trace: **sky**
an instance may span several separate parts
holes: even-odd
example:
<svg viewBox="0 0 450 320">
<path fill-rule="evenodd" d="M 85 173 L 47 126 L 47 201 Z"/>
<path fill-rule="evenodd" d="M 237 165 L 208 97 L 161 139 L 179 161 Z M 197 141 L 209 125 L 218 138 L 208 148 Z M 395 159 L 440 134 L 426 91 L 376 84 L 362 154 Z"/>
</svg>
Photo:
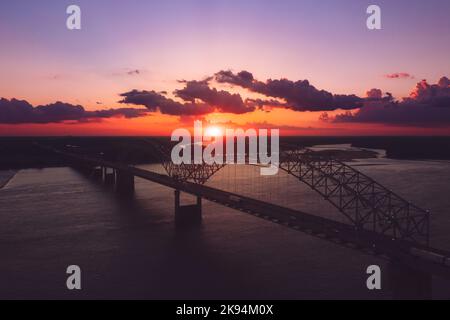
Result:
<svg viewBox="0 0 450 320">
<path fill-rule="evenodd" d="M 0 1 L 0 135 L 165 135 L 180 127 L 191 127 L 195 119 L 222 126 L 242 127 L 279 128 L 284 135 L 450 135 L 450 86 L 446 77 L 450 77 L 450 0 L 415 1 L 345 0 L 166 0 L 162 1 L 72 0 L 32 0 Z M 381 7 L 382 30 L 369 30 L 366 26 L 367 8 L 371 3 Z M 68 30 L 66 26 L 66 7 L 76 3 L 81 9 L 81 30 Z"/>
</svg>

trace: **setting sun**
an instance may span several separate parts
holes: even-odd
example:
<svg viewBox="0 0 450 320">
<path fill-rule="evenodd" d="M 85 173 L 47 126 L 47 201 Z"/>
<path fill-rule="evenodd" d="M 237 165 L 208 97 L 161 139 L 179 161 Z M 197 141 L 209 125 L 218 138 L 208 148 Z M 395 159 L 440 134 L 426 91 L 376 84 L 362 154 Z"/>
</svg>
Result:
<svg viewBox="0 0 450 320">
<path fill-rule="evenodd" d="M 215 126 L 211 126 L 206 128 L 205 127 L 204 135 L 210 137 L 218 137 L 223 136 L 223 131 L 221 127 Z"/>
</svg>

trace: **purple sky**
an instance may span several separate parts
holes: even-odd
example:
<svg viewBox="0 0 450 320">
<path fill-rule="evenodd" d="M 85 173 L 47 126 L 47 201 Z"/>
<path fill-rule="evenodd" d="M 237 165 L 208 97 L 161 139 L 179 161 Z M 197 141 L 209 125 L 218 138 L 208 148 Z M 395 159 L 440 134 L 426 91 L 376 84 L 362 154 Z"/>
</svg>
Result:
<svg viewBox="0 0 450 320">
<path fill-rule="evenodd" d="M 449 53 L 450 49 L 450 0 L 415 1 L 399 0 L 391 1 L 337 0 L 285 0 L 281 1 L 251 0 L 208 0 L 120 1 L 112 0 L 30 1 L 17 0 L 0 2 L 0 38 L 2 45 L 0 52 L 0 97 L 24 99 L 35 105 L 61 101 L 83 105 L 89 110 L 99 109 L 99 102 L 110 107 L 118 107 L 119 94 L 133 89 L 171 91 L 180 87 L 178 80 L 201 79 L 222 70 L 249 70 L 257 79 L 284 78 L 295 80 L 308 79 L 314 86 L 334 93 L 364 95 L 368 89 L 375 88 L 390 92 L 397 98 L 407 96 L 418 81 L 425 79 L 434 84 L 444 75 L 450 75 Z M 70 31 L 65 28 L 66 8 L 70 4 L 80 5 L 82 12 L 82 31 Z M 378 4 L 382 10 L 382 30 L 372 32 L 366 28 L 366 9 L 369 4 Z"/>
</svg>

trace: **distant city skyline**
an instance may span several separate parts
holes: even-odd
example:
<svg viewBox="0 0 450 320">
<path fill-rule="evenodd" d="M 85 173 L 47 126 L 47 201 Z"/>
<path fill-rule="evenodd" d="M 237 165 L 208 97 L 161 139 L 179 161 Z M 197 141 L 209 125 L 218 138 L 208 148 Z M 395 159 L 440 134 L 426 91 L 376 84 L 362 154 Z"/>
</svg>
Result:
<svg viewBox="0 0 450 320">
<path fill-rule="evenodd" d="M 450 135 L 450 66 L 447 55 L 450 50 L 450 2 L 444 0 L 420 1 L 310 1 L 220 0 L 118 1 L 28 1 L 0 2 L 0 39 L 3 45 L 0 54 L 0 135 L 169 135 L 173 129 L 191 124 L 199 119 L 216 126 L 280 128 L 281 135 Z M 378 4 L 382 11 L 382 30 L 368 30 L 366 26 L 366 8 L 371 4 Z M 66 7 L 72 4 L 78 5 L 82 12 L 82 30 L 66 29 Z"/>
</svg>

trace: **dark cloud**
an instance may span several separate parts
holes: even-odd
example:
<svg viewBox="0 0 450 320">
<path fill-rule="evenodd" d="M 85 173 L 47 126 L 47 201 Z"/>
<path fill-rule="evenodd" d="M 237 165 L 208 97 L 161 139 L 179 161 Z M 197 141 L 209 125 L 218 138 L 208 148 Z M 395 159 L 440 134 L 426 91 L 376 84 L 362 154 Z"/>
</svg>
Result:
<svg viewBox="0 0 450 320">
<path fill-rule="evenodd" d="M 371 89 L 366 92 L 366 96 L 364 100 L 364 107 L 369 102 L 384 102 L 382 103 L 392 102 L 394 99 L 391 93 L 387 92 L 384 97 L 381 89 L 374 88 L 372 89 Z"/>
<path fill-rule="evenodd" d="M 84 118 L 90 119 L 91 118 L 104 118 L 119 117 L 123 117 L 128 119 L 142 117 L 147 115 L 148 111 L 144 109 L 132 108 L 118 108 L 116 109 L 111 109 L 91 111 L 86 111 L 85 114 Z"/>
<path fill-rule="evenodd" d="M 333 94 L 324 90 L 319 90 L 310 84 L 308 80 L 293 81 L 286 79 L 273 80 L 269 79 L 264 82 L 256 80 L 250 72 L 246 71 L 242 71 L 236 74 L 230 71 L 221 71 L 215 74 L 215 79 L 220 83 L 226 83 L 239 86 L 254 92 L 262 94 L 268 97 L 282 99 L 286 102 L 285 106 L 296 111 L 329 111 L 339 109 L 343 109 L 347 110 L 360 108 L 365 100 L 355 95 L 347 95 Z"/>
<path fill-rule="evenodd" d="M 389 79 L 414 79 L 414 75 L 413 77 L 411 74 L 403 72 L 399 72 L 401 73 L 396 73 L 386 74 L 385 77 Z"/>
<path fill-rule="evenodd" d="M 214 107 L 218 111 L 226 113 L 242 114 L 253 111 L 256 109 L 252 106 L 248 106 L 243 100 L 239 94 L 232 94 L 226 91 L 220 90 L 220 91 L 214 88 L 210 88 L 207 81 L 187 81 L 185 87 L 185 88 L 175 91 L 175 95 L 183 100 L 193 103 L 197 100 L 200 100 L 209 105 Z"/>
<path fill-rule="evenodd" d="M 368 103 L 358 111 L 354 113 L 348 112 L 338 115 L 331 121 L 337 122 L 377 123 L 392 125 L 431 127 L 436 126 L 450 126 L 450 80 L 446 77 L 442 77 L 437 84 L 431 85 L 424 80 L 420 81 L 409 97 L 405 98 L 400 102 L 393 101 L 386 103 L 382 101 Z"/>
<path fill-rule="evenodd" d="M 181 80 L 180 83 L 185 83 L 185 88 L 174 91 L 174 95 L 184 101 L 182 103 L 169 98 L 165 97 L 166 92 L 145 91 L 134 90 L 120 94 L 123 98 L 120 103 L 139 105 L 145 106 L 149 111 L 154 112 L 158 111 L 164 114 L 182 116 L 203 115 L 214 112 L 241 114 L 254 111 L 256 107 L 251 101 L 244 101 L 239 94 L 233 94 L 226 91 L 211 88 L 208 83 L 212 79 L 208 79 L 200 81 L 189 81 Z"/>
<path fill-rule="evenodd" d="M 367 98 L 372 99 L 381 99 L 382 97 L 382 90 L 378 89 L 374 88 L 376 89 L 372 89 L 366 92 Z"/>
<path fill-rule="evenodd" d="M 404 103 L 415 104 L 413 103 L 420 104 L 432 107 L 439 107 L 450 108 L 450 80 L 446 77 L 442 77 L 437 84 L 432 85 L 428 84 L 426 80 L 423 80 L 417 84 L 415 88 L 410 95 L 410 97 L 404 99 Z"/>
<path fill-rule="evenodd" d="M 380 99 L 392 99 L 388 97 L 381 97 L 381 91 L 378 96 L 372 95 L 368 98 L 362 98 L 355 95 L 347 95 L 333 94 L 324 90 L 318 90 L 306 80 L 294 82 L 286 79 L 261 81 L 256 80 L 250 71 L 242 71 L 236 74 L 230 71 L 220 71 L 213 76 L 197 81 L 178 80 L 178 82 L 184 84 L 184 88 L 175 90 L 174 94 L 180 101 L 172 99 L 166 97 L 166 92 L 146 91 L 133 90 L 120 95 L 124 98 L 119 103 L 123 103 L 146 106 L 151 112 L 160 112 L 164 114 L 182 116 L 190 116 L 203 115 L 214 112 L 242 114 L 261 109 L 269 111 L 273 108 L 287 108 L 296 111 L 330 111 L 338 109 L 350 110 L 362 107 L 364 102 Z M 243 99 L 240 94 L 235 94 L 214 88 L 209 85 L 214 79 L 219 83 L 225 83 L 241 87 L 263 95 L 268 98 L 250 99 Z"/>
<path fill-rule="evenodd" d="M 128 68 L 121 68 L 112 72 L 111 75 L 117 77 L 137 77 L 146 74 L 148 71 L 146 69 Z"/>
<path fill-rule="evenodd" d="M 215 74 L 215 78 L 218 82 L 223 83 L 227 83 L 243 87 L 244 88 L 251 89 L 255 81 L 253 74 L 247 71 L 242 71 L 236 74 L 229 70 L 222 70 Z"/>
<path fill-rule="evenodd" d="M 297 111 L 333 111 L 339 109 L 349 110 L 358 109 L 354 112 L 345 112 L 334 117 L 323 114 L 320 120 L 330 122 L 367 122 L 404 125 L 445 124 L 450 123 L 447 108 L 449 104 L 449 79 L 444 77 L 436 85 L 430 85 L 425 81 L 420 82 L 409 98 L 404 99 L 400 102 L 395 101 L 390 93 L 383 94 L 381 90 L 375 88 L 367 91 L 366 97 L 359 97 L 355 95 L 340 95 L 317 89 L 306 80 L 294 81 L 286 79 L 259 81 L 248 71 L 243 71 L 236 73 L 229 71 L 220 71 L 213 76 L 200 81 L 179 81 L 185 87 L 174 92 L 176 98 L 172 99 L 167 97 L 166 92 L 146 91 L 133 90 L 120 95 L 124 98 L 119 102 L 124 103 L 144 106 L 151 112 L 156 112 L 183 117 L 199 117 L 214 112 L 241 114 L 261 109 L 269 111 L 273 108 L 287 108 Z M 210 87 L 212 80 L 222 83 L 238 86 L 267 97 L 260 99 L 243 99 L 240 95 Z M 433 108 L 441 108 L 446 110 L 437 111 Z"/>
<path fill-rule="evenodd" d="M 0 123 L 4 124 L 45 123 L 56 123 L 66 121 L 70 121 L 83 122 L 92 119 L 99 119 L 115 117 L 119 116 L 127 118 L 134 118 L 146 115 L 148 111 L 144 109 L 123 108 L 93 111 L 86 111 L 82 106 L 59 102 L 46 105 L 42 105 L 34 107 L 25 100 L 10 99 L 10 100 L 2 98 L 0 101 Z"/>
<path fill-rule="evenodd" d="M 428 127 L 437 126 L 450 126 L 450 109 L 444 108 L 430 110 L 430 108 L 422 105 L 409 105 L 395 103 L 383 106 L 377 105 L 370 105 L 363 108 L 354 114 L 347 112 L 336 116 L 333 122 L 345 122 L 368 123 L 375 123 L 391 125 Z"/>
<path fill-rule="evenodd" d="M 127 74 L 130 75 L 139 75 L 141 73 L 140 70 L 136 69 L 134 70 L 128 71 Z"/>
<path fill-rule="evenodd" d="M 264 110 L 269 112 L 272 108 L 287 108 L 288 106 L 284 103 L 274 99 L 246 99 L 246 104 L 250 107 L 254 108 L 255 109 L 264 109 Z"/>
<path fill-rule="evenodd" d="M 163 114 L 180 116 L 184 115 L 188 116 L 197 115 L 202 115 L 210 113 L 214 111 L 213 107 L 205 103 L 194 103 L 196 102 L 182 103 L 178 102 L 172 99 L 166 98 L 163 94 L 153 91 L 143 91 L 133 90 L 120 95 L 124 98 L 119 102 L 121 103 L 145 106 L 150 112 L 155 112 L 159 111 Z"/>
</svg>

